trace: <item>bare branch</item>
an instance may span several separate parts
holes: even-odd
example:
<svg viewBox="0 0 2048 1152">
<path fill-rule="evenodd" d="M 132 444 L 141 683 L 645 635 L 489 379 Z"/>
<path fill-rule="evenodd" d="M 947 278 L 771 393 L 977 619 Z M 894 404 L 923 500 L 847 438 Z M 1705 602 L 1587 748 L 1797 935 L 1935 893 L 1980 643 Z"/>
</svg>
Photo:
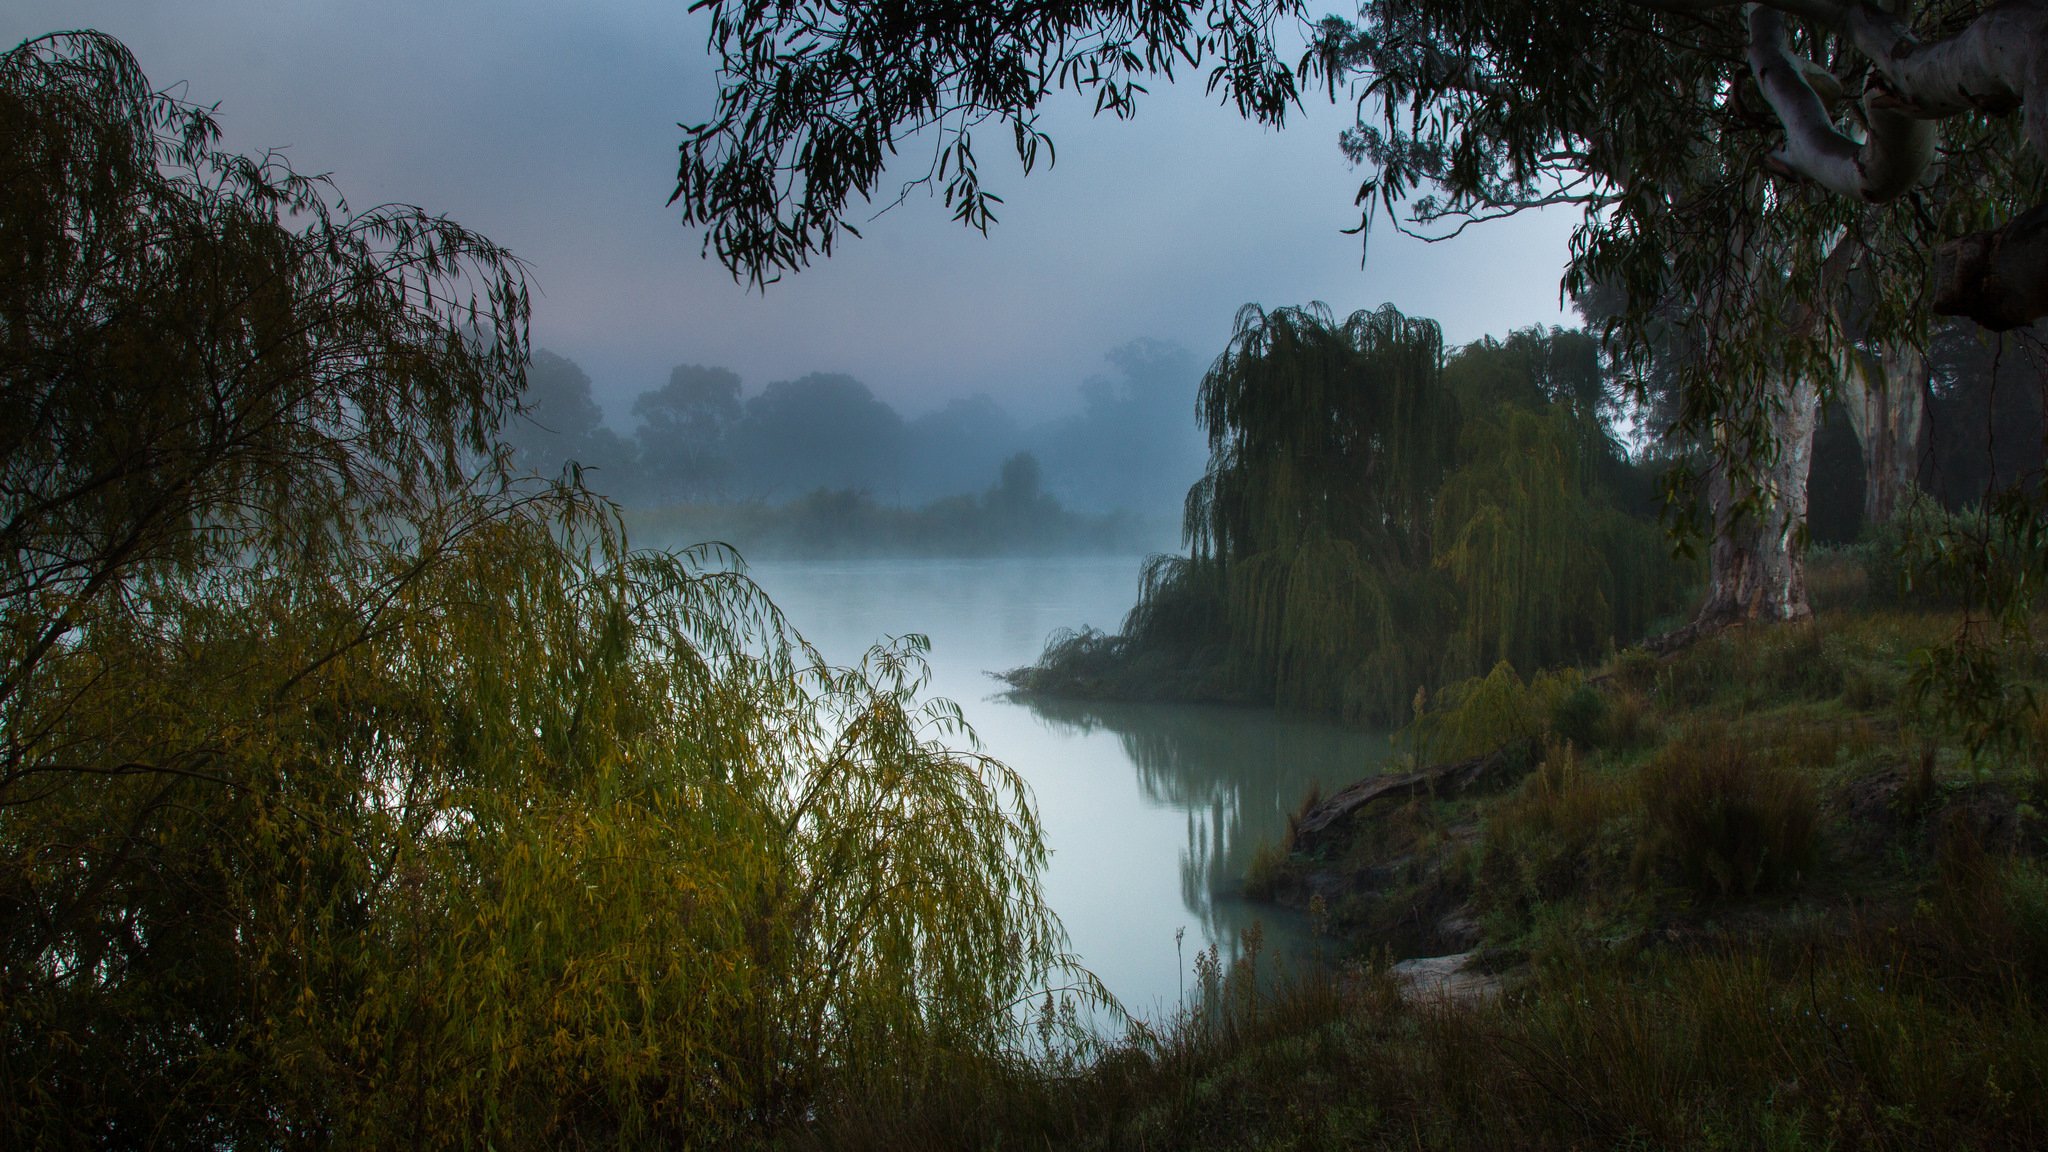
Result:
<svg viewBox="0 0 2048 1152">
<path fill-rule="evenodd" d="M 1786 169 L 1811 179 L 1836 194 L 1869 202 L 1894 200 L 1919 183 L 1934 155 L 1934 125 L 1904 110 L 1882 90 L 1867 92 L 1862 103 L 1868 138 L 1860 144 L 1837 129 L 1825 101 L 1809 80 L 1810 63 L 1795 56 L 1790 49 L 1783 13 L 1761 3 L 1748 7 L 1750 67 L 1765 98 L 1787 131 L 1787 145 L 1772 153 L 1771 159 Z"/>
</svg>

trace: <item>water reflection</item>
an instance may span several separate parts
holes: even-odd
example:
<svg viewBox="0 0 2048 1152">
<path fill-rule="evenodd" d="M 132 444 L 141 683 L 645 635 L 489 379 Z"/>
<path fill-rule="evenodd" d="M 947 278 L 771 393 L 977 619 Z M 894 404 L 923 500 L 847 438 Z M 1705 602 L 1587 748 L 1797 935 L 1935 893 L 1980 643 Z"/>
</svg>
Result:
<svg viewBox="0 0 2048 1152">
<path fill-rule="evenodd" d="M 1268 943 L 1299 954 L 1306 946 L 1304 923 L 1272 906 L 1248 901 L 1242 897 L 1242 878 L 1260 844 L 1279 841 L 1289 817 L 1314 787 L 1328 792 L 1378 770 L 1391 751 L 1387 736 L 1240 708 L 1155 704 L 1128 704 L 1017 697 L 1055 736 L 1086 736 L 1104 732 L 1114 735 L 1134 771 L 1145 800 L 1155 807 L 1178 809 L 1186 815 L 1186 842 L 1179 860 L 1181 895 L 1186 908 L 1199 918 L 1206 941 L 1233 953 L 1241 932 L 1257 920 L 1264 925 Z"/>
<path fill-rule="evenodd" d="M 1024 560 L 872 560 L 768 563 L 754 566 L 753 575 L 813 643 L 833 662 L 851 662 L 880 637 L 920 631 L 931 638 L 932 694 L 958 700 L 989 751 L 1028 779 L 1051 856 L 1043 887 L 1084 963 L 1136 1012 L 1156 1019 L 1180 1003 L 1195 952 L 1213 943 L 1229 956 L 1241 931 L 1259 920 L 1282 949 L 1303 936 L 1294 921 L 1237 896 L 1243 871 L 1262 838 L 1277 838 L 1309 785 L 1340 786 L 1374 770 L 1387 751 L 1384 738 L 1245 709 L 1013 700 L 1000 697 L 986 673 L 1029 663 L 1056 627 L 1114 627 L 1136 595 L 1138 559 L 1085 557 Z"/>
</svg>

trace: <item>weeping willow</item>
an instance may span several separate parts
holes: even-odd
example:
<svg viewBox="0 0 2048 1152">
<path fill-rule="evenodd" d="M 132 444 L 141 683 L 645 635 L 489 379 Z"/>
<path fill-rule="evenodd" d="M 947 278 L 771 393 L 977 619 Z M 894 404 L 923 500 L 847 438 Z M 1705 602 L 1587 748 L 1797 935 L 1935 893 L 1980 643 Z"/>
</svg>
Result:
<svg viewBox="0 0 2048 1152">
<path fill-rule="evenodd" d="M 526 295 L 510 256 L 445 221 L 405 209 L 352 219 L 314 183 L 216 151 L 208 114 L 154 93 L 118 43 L 85 33 L 33 42 L 0 58 L 0 120 L 38 178 L 0 184 L 16 265 L 0 298 L 0 380 L 9 435 L 0 439 L 0 515 L 11 550 L 0 591 L 0 1147 L 723 1147 L 941 1064 L 1010 1061 L 1026 1049 L 1016 1005 L 1067 971 L 1059 929 L 1037 886 L 1045 850 L 1023 781 L 977 748 L 956 707 L 928 700 L 920 640 L 879 648 L 851 669 L 825 664 L 723 552 L 635 552 L 610 508 L 572 485 L 521 490 L 504 477 L 492 440 L 520 386 Z"/>
<path fill-rule="evenodd" d="M 1456 447 L 1457 408 L 1441 385 L 1442 337 L 1434 322 L 1406 318 L 1391 307 L 1355 314 L 1340 323 L 1320 304 L 1302 308 L 1240 310 L 1232 340 L 1202 381 L 1197 407 L 1211 446 L 1211 465 L 1188 496 L 1183 530 L 1191 548 L 1186 564 L 1160 570 L 1209 598 L 1236 679 L 1250 693 L 1290 707 L 1355 715 L 1385 714 L 1390 698 L 1412 690 L 1418 670 L 1411 638 L 1442 610 L 1428 577 L 1431 500 Z M 1142 628 L 1162 613 L 1143 602 L 1131 621 Z M 1164 580 L 1149 580 L 1147 600 L 1162 599 Z"/>
<path fill-rule="evenodd" d="M 1184 525 L 1188 554 L 1154 558 L 1120 636 L 1087 633 L 1057 638 L 1038 667 L 1014 678 L 1025 687 L 1091 694 L 1239 699 L 1384 723 L 1405 719 L 1419 691 L 1483 672 L 1502 661 L 1529 670 L 1587 658 L 1674 607 L 1684 572 L 1666 558 L 1653 525 L 1621 505 L 1632 476 L 1605 423 L 1606 386 L 1596 339 L 1584 333 L 1532 329 L 1468 346 L 1446 358 L 1437 326 L 1386 307 L 1338 322 L 1325 307 L 1241 310 L 1233 338 L 1202 382 L 1197 411 L 1210 436 L 1211 464 L 1188 496 Z"/>
<path fill-rule="evenodd" d="M 1676 602 L 1675 566 L 1664 559 L 1654 526 L 1618 510 L 1590 485 L 1579 422 L 1567 412 L 1504 407 L 1467 424 L 1463 465 L 1446 479 L 1437 504 L 1438 550 L 1433 564 L 1457 586 L 1460 610 L 1446 658 L 1446 676 L 1477 676 L 1501 661 L 1532 670 L 1582 659 L 1620 637 L 1639 635 L 1655 616 Z"/>
</svg>

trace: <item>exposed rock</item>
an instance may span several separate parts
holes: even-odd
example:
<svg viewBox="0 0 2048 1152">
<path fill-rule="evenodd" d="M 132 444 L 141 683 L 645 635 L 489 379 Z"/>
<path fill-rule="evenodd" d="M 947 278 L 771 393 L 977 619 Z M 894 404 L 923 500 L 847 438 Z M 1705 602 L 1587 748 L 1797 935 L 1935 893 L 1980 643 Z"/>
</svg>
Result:
<svg viewBox="0 0 2048 1152">
<path fill-rule="evenodd" d="M 1478 953 L 1469 951 L 1456 954 L 1405 960 L 1393 965 L 1389 972 L 1401 983 L 1403 997 L 1412 1002 L 1438 1004 L 1467 1004 L 1491 1001 L 1501 993 L 1500 977 L 1473 969 L 1472 962 Z"/>
<path fill-rule="evenodd" d="M 1438 920 L 1435 926 L 1436 937 L 1455 947 L 1470 948 L 1478 946 L 1483 937 L 1483 928 L 1470 914 L 1470 906 L 1460 906 Z"/>
</svg>

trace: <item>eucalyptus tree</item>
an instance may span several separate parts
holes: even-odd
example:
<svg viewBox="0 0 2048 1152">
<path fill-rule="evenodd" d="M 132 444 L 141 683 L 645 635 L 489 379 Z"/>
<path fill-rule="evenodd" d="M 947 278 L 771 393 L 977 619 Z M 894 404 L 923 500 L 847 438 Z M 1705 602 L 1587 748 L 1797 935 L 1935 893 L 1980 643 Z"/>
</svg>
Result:
<svg viewBox="0 0 2048 1152">
<path fill-rule="evenodd" d="M 1842 201 L 1881 205 L 1907 199 L 1939 215 L 1929 232 L 1944 239 L 1936 305 L 1999 329 L 2048 312 L 2048 262 L 2029 260 L 2037 220 L 2026 203 L 2048 134 L 2027 96 L 2048 7 L 2035 0 L 1936 0 L 1918 14 L 1923 40 L 1902 14 L 1854 0 L 1551 0 L 1364 0 L 1355 20 L 1329 17 L 1309 25 L 1310 49 L 1292 64 L 1279 46 L 1283 29 L 1309 15 L 1299 0 L 1115 0 L 889 4 L 819 0 L 771 6 L 711 1 L 711 44 L 721 61 L 721 93 L 712 119 L 686 128 L 674 193 L 688 223 L 706 225 L 705 249 L 756 285 L 832 251 L 858 202 L 872 198 L 902 139 L 927 129 L 940 135 L 936 161 L 911 183 L 937 182 L 957 220 L 985 231 L 1001 198 L 983 187 L 971 132 L 995 120 L 1028 170 L 1050 150 L 1036 113 L 1058 88 L 1093 94 L 1097 112 L 1134 115 L 1147 78 L 1207 66 L 1207 84 L 1243 115 L 1278 125 L 1309 83 L 1351 95 L 1389 130 L 1361 141 L 1377 170 L 1360 191 L 1392 209 L 1421 184 L 1444 193 L 1417 206 L 1425 219 L 1486 216 L 1566 203 L 1642 216 L 1672 194 L 1701 184 L 1689 170 L 1704 164 L 1708 183 L 1793 173 Z M 1841 218 L 1798 219 L 1825 249 Z M 2024 141 L 2008 116 L 2026 104 Z M 1586 251 L 1581 273 L 1604 263 Z"/>
<path fill-rule="evenodd" d="M 0 57 L 0 578 L 0 1145 L 41 1146 L 721 1146 L 942 1062 L 1010 1059 L 1021 1041 L 1016 1007 L 1061 960 L 1060 934 L 1036 887 L 1044 850 L 1022 781 L 976 750 L 956 708 L 925 700 L 920 640 L 875 650 L 856 668 L 828 668 L 725 555 L 631 552 L 609 505 L 572 486 L 511 482 L 496 434 L 521 392 L 527 296 L 516 260 L 484 239 L 414 208 L 350 213 L 323 183 L 220 149 L 209 112 L 153 90 L 129 53 L 105 35 L 76 33 L 31 40 Z"/>
<path fill-rule="evenodd" d="M 517 415 L 507 421 L 501 437 L 512 450 L 515 465 L 550 478 L 567 468 L 613 493 L 631 488 L 636 464 L 633 446 L 608 427 L 592 393 L 591 381 L 579 365 L 545 349 L 535 349 L 526 369 L 526 384 Z"/>
<path fill-rule="evenodd" d="M 740 377 L 728 368 L 680 364 L 672 369 L 666 386 L 641 393 L 633 403 L 644 499 L 673 500 L 707 496 L 731 477 L 735 469 L 729 437 L 742 412 Z"/>
</svg>

